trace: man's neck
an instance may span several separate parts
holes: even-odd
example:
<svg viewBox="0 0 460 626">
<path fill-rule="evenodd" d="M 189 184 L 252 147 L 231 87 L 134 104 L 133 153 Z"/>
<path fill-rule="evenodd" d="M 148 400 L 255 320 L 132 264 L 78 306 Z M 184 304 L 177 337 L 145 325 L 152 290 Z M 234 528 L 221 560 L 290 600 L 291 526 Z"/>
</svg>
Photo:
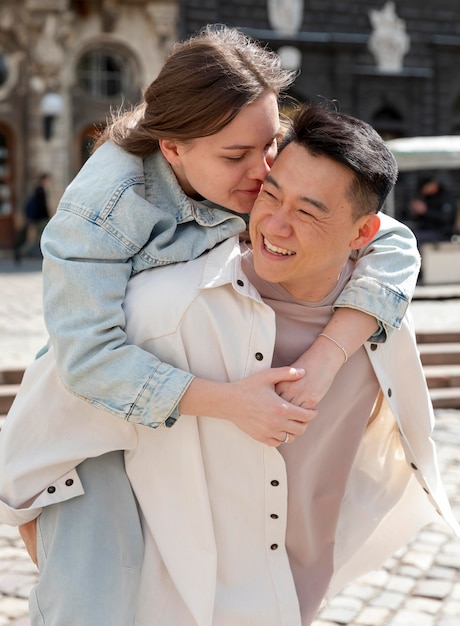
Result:
<svg viewBox="0 0 460 626">
<path fill-rule="evenodd" d="M 341 275 L 340 271 L 335 278 L 325 279 L 322 284 L 308 285 L 301 285 L 293 286 L 289 284 L 280 283 L 281 286 L 295 299 L 301 302 L 314 304 L 323 301 L 336 287 Z"/>
</svg>

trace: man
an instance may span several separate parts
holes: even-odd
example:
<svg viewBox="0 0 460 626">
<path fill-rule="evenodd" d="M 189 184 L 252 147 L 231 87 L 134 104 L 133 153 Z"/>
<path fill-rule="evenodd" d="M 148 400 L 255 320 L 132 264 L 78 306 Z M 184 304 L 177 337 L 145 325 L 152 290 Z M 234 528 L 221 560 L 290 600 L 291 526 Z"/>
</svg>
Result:
<svg viewBox="0 0 460 626">
<path fill-rule="evenodd" d="M 333 594 L 354 577 L 377 566 L 421 526 L 439 518 L 438 510 L 458 535 L 459 531 L 441 483 L 430 433 L 434 417 L 409 320 L 383 344 L 353 350 L 327 333 L 319 339 L 335 347 L 339 371 L 303 435 L 295 423 L 286 423 L 284 440 L 290 443 L 277 450 L 246 435 L 233 421 L 188 414 L 186 404 L 180 406 L 181 417 L 173 428 L 153 430 L 123 422 L 105 431 L 104 419 L 80 413 L 81 434 L 71 433 L 73 460 L 65 452 L 55 462 L 56 489 L 68 490 L 68 498 L 83 492 L 74 465 L 84 457 L 125 448 L 126 469 L 141 508 L 145 547 L 135 625 L 161 625 L 269 626 L 310 624 L 323 598 Z M 130 282 L 126 302 L 128 340 L 160 356 L 163 360 L 220 384 L 238 380 L 270 366 L 294 363 L 328 323 L 334 301 L 353 270 L 349 254 L 370 240 L 380 225 L 377 213 L 396 178 L 395 162 L 379 136 L 368 125 L 338 113 L 309 106 L 298 115 L 254 207 L 250 220 L 251 250 L 233 238 L 192 262 L 144 272 Z M 58 379 L 51 373 L 48 383 L 53 402 L 59 402 Z M 50 499 L 46 491 L 27 506 L 38 508 Z M 37 368 L 54 370 L 50 353 Z M 78 410 L 77 399 L 63 400 L 69 411 Z M 89 423 L 94 431 L 90 442 L 84 440 Z"/>
<path fill-rule="evenodd" d="M 50 217 L 50 213 L 48 203 L 48 191 L 51 181 L 51 175 L 47 173 L 42 173 L 39 177 L 36 185 L 32 193 L 25 204 L 24 210 L 25 224 L 22 232 L 15 247 L 15 257 L 16 261 L 20 261 L 22 256 L 35 255 L 41 255 L 40 244 L 41 235 Z"/>
</svg>

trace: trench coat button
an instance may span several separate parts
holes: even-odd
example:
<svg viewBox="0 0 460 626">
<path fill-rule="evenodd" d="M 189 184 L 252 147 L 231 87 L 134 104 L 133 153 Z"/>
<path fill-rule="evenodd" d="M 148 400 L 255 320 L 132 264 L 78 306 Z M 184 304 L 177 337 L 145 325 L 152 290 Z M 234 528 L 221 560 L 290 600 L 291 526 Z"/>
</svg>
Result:
<svg viewBox="0 0 460 626">
<path fill-rule="evenodd" d="M 429 495 L 430 495 L 430 494 L 429 490 L 425 487 L 423 487 L 424 492 Z"/>
<path fill-rule="evenodd" d="M 244 285 L 244 281 L 240 279 L 239 279 L 236 281 L 238 286 L 243 287 Z"/>
<path fill-rule="evenodd" d="M 54 486 L 50 486 L 47 488 L 47 492 L 51 494 L 55 493 L 56 489 Z"/>
<path fill-rule="evenodd" d="M 376 351 L 378 347 L 379 346 L 375 343 L 372 343 L 370 346 L 371 351 Z"/>
<path fill-rule="evenodd" d="M 392 395 L 392 390 L 393 389 L 389 388 L 387 394 L 388 392 L 388 397 L 391 397 Z"/>
<path fill-rule="evenodd" d="M 264 360 L 262 359 L 264 358 L 262 353 L 258 352 L 255 355 L 256 360 L 260 361 Z"/>
<path fill-rule="evenodd" d="M 277 486 L 279 485 L 279 481 L 277 480 L 272 480 L 271 483 L 272 486 Z"/>
<path fill-rule="evenodd" d="M 410 465 L 412 469 L 417 470 L 418 470 L 418 467 L 412 462 L 411 461 Z"/>
<path fill-rule="evenodd" d="M 276 514 L 271 513 L 273 514 L 270 515 L 271 519 L 277 519 L 280 517 Z"/>
<path fill-rule="evenodd" d="M 65 481 L 65 485 L 68 486 L 72 486 L 74 482 L 73 479 L 68 479 Z"/>
<path fill-rule="evenodd" d="M 271 550 L 277 550 L 278 548 L 278 544 L 273 544 L 270 546 Z"/>
</svg>

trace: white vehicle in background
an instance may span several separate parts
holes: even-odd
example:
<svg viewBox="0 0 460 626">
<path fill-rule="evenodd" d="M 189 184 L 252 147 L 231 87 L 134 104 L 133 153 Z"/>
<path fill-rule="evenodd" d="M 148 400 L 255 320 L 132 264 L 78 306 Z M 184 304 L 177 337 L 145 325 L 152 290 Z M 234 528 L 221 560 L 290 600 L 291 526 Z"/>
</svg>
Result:
<svg viewBox="0 0 460 626">
<path fill-rule="evenodd" d="M 395 156 L 400 172 L 442 169 L 460 169 L 460 134 L 450 136 L 436 136 L 401 138 L 386 141 L 387 145 Z M 460 283 L 460 238 L 455 234 L 450 242 L 426 243 L 421 246 L 423 284 L 435 284 Z M 392 193 L 385 204 L 384 211 L 390 215 L 395 216 L 394 193 Z M 457 208 L 457 218 L 456 231 L 460 232 L 460 209 Z"/>
</svg>

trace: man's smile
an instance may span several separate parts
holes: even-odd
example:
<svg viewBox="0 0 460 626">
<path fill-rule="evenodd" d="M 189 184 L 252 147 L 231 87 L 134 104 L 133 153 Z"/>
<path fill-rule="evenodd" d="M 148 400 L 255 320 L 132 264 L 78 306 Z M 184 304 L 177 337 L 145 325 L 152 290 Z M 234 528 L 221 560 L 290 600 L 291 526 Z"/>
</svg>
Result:
<svg viewBox="0 0 460 626">
<path fill-rule="evenodd" d="M 270 243 L 266 237 L 264 237 L 263 240 L 265 248 L 269 251 L 273 253 L 278 254 L 285 256 L 291 256 L 297 254 L 293 251 L 287 249 L 276 246 Z"/>
</svg>

